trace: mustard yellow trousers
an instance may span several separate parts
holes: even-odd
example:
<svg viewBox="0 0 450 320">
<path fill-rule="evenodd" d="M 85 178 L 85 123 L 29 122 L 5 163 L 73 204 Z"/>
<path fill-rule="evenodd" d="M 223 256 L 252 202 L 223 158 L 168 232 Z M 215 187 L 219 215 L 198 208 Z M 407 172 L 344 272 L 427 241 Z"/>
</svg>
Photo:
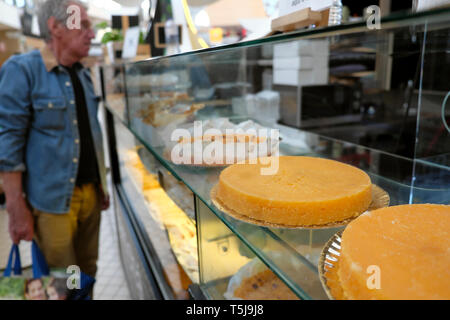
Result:
<svg viewBox="0 0 450 320">
<path fill-rule="evenodd" d="M 52 214 L 33 209 L 35 225 L 35 239 L 43 253 L 50 268 L 66 268 L 71 265 L 76 265 L 80 267 L 81 271 L 93 277 L 96 275 L 98 254 L 100 221 L 101 217 L 101 204 L 99 192 L 97 188 L 94 184 L 86 184 L 80 187 L 75 187 L 69 213 L 65 214 Z"/>
</svg>

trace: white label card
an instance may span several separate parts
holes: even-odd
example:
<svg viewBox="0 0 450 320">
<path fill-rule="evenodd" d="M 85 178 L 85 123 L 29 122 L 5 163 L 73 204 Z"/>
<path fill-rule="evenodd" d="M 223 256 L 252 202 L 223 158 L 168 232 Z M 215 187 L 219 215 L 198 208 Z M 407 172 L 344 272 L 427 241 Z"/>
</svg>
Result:
<svg viewBox="0 0 450 320">
<path fill-rule="evenodd" d="M 136 57 L 138 47 L 139 43 L 139 39 L 140 31 L 139 27 L 133 27 L 128 29 L 127 29 L 124 41 L 123 47 L 122 58 L 125 59 L 131 59 Z"/>
</svg>

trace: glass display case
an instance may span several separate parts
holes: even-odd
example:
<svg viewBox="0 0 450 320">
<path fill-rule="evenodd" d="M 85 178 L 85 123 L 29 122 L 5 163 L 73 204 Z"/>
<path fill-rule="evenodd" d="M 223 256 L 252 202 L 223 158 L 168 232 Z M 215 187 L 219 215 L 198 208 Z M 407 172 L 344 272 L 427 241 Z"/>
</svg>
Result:
<svg viewBox="0 0 450 320">
<path fill-rule="evenodd" d="M 382 18 L 381 29 L 369 29 L 365 22 L 287 33 L 251 41 L 132 63 L 102 67 L 107 129 L 122 259 L 134 298 L 195 299 L 235 299 L 233 286 L 255 270 L 263 270 L 275 278 L 274 284 L 283 294 L 275 296 L 275 290 L 266 290 L 266 298 L 328 299 L 319 278 L 318 263 L 324 244 L 345 226 L 314 229 L 297 229 L 262 226 L 236 219 L 218 208 L 211 199 L 211 192 L 225 166 L 216 166 L 205 162 L 177 164 L 173 157 L 173 145 L 181 138 L 175 134 L 176 129 L 195 130 L 196 123 L 211 128 L 271 128 L 279 133 L 276 146 L 280 155 L 309 156 L 331 159 L 350 164 L 365 171 L 374 183 L 389 195 L 391 205 L 419 203 L 450 204 L 450 111 L 447 107 L 450 93 L 450 9 L 441 9 L 420 13 L 402 13 Z"/>
</svg>

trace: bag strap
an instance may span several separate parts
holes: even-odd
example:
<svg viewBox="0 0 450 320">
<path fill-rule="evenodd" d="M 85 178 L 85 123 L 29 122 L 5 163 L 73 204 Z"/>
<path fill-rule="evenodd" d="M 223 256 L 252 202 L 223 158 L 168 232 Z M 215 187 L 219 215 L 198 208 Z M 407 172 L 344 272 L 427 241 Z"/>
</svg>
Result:
<svg viewBox="0 0 450 320">
<path fill-rule="evenodd" d="M 19 246 L 15 244 L 13 244 L 11 248 L 10 252 L 6 269 L 4 271 L 4 277 L 10 277 L 13 270 L 14 274 L 15 275 L 21 275 L 22 273 L 22 269 L 20 257 Z M 13 267 L 13 260 L 14 262 L 14 270 Z"/>
<path fill-rule="evenodd" d="M 49 276 L 50 272 L 49 268 L 47 264 L 44 256 L 38 246 L 34 239 L 32 242 L 32 264 L 33 276 L 35 279 L 44 277 L 45 276 Z"/>
<path fill-rule="evenodd" d="M 33 239 L 31 248 L 32 252 L 32 264 L 33 278 L 37 279 L 45 276 L 49 276 L 50 272 L 49 268 L 47 264 L 44 256 L 36 243 Z M 22 275 L 22 267 L 20 258 L 19 245 L 13 244 L 10 252 L 7 265 L 4 272 L 4 277 L 10 277 L 12 272 L 16 275 Z"/>
</svg>

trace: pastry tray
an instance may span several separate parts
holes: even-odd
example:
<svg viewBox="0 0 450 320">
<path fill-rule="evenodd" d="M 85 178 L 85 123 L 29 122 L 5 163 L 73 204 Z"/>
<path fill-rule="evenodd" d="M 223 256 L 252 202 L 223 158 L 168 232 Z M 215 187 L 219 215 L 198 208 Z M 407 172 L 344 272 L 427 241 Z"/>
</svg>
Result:
<svg viewBox="0 0 450 320">
<path fill-rule="evenodd" d="M 196 164 L 194 163 L 194 159 L 192 158 L 191 160 L 192 164 L 177 164 L 173 162 L 172 161 L 170 154 L 170 150 L 166 149 L 163 152 L 163 158 L 171 163 L 175 165 L 189 167 L 208 168 L 224 168 L 230 165 L 228 164 L 214 164 L 216 163 L 210 164 L 202 163 Z"/>
<path fill-rule="evenodd" d="M 341 227 L 346 225 L 359 216 L 364 213 L 364 212 L 354 217 L 341 221 L 328 223 L 321 225 L 288 225 L 272 223 L 252 218 L 241 214 L 232 209 L 228 208 L 223 202 L 218 199 L 217 194 L 217 184 L 212 189 L 210 195 L 212 203 L 220 210 L 234 218 L 245 222 L 265 227 L 278 228 L 301 229 L 324 229 Z M 389 206 L 390 200 L 388 193 L 376 185 L 372 185 L 372 201 L 367 211 L 370 211 Z"/>
<path fill-rule="evenodd" d="M 226 292 L 224 294 L 225 299 L 230 300 L 242 300 L 244 299 L 235 296 L 235 290 L 241 285 L 244 280 L 253 276 L 268 269 L 268 267 L 258 258 L 254 258 L 241 267 L 230 279 L 227 288 Z M 280 262 L 285 261 L 288 265 L 292 265 L 294 269 L 301 272 L 303 268 L 307 268 L 305 265 L 294 260 L 282 253 L 274 251 L 270 251 L 266 253 L 271 260 Z M 270 292 L 268 292 L 268 300 L 274 300 L 274 298 L 270 297 Z M 280 278 L 280 282 L 283 286 L 287 286 L 284 282 L 283 283 Z"/>
<path fill-rule="evenodd" d="M 333 279 L 338 279 L 337 273 L 340 253 L 341 245 L 341 241 L 343 230 L 341 230 L 334 235 L 330 239 L 325 245 L 320 256 L 318 266 L 319 277 L 323 288 L 327 295 L 329 299 L 334 300 L 346 300 L 342 289 L 338 281 L 333 282 L 335 284 L 332 289 L 328 284 L 328 278 Z"/>
</svg>

